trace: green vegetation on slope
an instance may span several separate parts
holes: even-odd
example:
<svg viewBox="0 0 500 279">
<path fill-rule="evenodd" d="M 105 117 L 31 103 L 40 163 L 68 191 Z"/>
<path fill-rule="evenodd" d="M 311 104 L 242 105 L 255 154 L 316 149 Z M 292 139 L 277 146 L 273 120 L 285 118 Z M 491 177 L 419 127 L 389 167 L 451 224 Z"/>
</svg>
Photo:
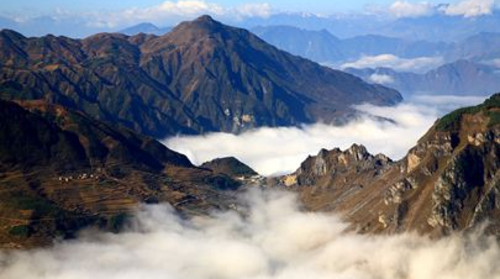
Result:
<svg viewBox="0 0 500 279">
<path fill-rule="evenodd" d="M 484 112 L 489 118 L 488 126 L 492 126 L 496 125 L 500 123 L 500 111 L 496 111 L 492 109 L 500 109 L 500 93 L 496 93 L 489 98 L 482 104 L 475 106 L 463 108 L 458 109 L 446 115 L 439 119 L 436 125 L 436 129 L 439 131 L 451 131 L 460 129 L 460 124 L 462 117 L 466 114 L 475 114 L 480 112 Z"/>
</svg>

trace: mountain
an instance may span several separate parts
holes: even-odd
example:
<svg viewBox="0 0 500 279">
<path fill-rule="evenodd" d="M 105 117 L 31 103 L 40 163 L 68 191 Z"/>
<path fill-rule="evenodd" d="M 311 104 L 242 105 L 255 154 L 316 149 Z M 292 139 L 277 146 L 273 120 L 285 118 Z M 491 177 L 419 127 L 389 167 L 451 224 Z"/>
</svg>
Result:
<svg viewBox="0 0 500 279">
<path fill-rule="evenodd" d="M 324 29 L 320 31 L 302 29 L 290 26 L 267 26 L 253 28 L 252 31 L 268 42 L 290 53 L 310 59 L 314 61 L 339 67 L 346 62 L 353 62 L 365 56 L 375 56 L 389 54 L 406 59 L 429 57 L 441 59 L 445 62 L 452 63 L 458 60 L 468 60 L 474 62 L 498 67 L 500 59 L 500 33 L 488 32 L 477 33 L 455 42 L 436 42 L 424 40 L 406 39 L 372 34 L 362 35 L 341 39 L 337 38 L 328 31 Z"/>
<path fill-rule="evenodd" d="M 356 60 L 363 56 L 374 56 L 384 54 L 392 54 L 400 57 L 409 58 L 427 57 L 442 56 L 453 48 L 455 44 L 440 42 L 431 42 L 423 40 L 416 41 L 405 39 L 370 34 L 341 39 L 337 38 L 325 29 L 320 31 L 300 29 L 292 26 L 268 26 L 252 28 L 253 32 L 268 42 L 290 53 L 304 57 L 320 63 L 328 63 L 339 64 L 342 62 Z"/>
<path fill-rule="evenodd" d="M 217 158 L 211 161 L 203 163 L 200 167 L 211 170 L 216 173 L 220 173 L 225 174 L 231 177 L 248 178 L 259 174 L 248 166 L 237 159 L 233 157 L 225 157 L 223 158 Z"/>
<path fill-rule="evenodd" d="M 325 29 L 342 39 L 355 36 L 376 35 L 399 38 L 406 40 L 418 41 L 420 40 L 434 42 L 455 42 L 460 41 L 470 36 L 483 32 L 497 32 L 500 24 L 500 10 L 494 9 L 491 14 L 473 17 L 466 17 L 461 15 L 451 16 L 438 11 L 431 15 L 415 17 L 404 17 L 380 16 L 381 12 L 369 14 L 341 14 L 326 16 L 318 16 L 313 14 L 295 13 L 278 13 L 266 18 L 249 18 L 238 24 L 251 28 L 255 26 L 287 25 L 303 29 L 314 30 L 318 30 Z"/>
<path fill-rule="evenodd" d="M 0 186 L 0 247 L 32 247 L 51 243 L 54 238 L 72 238 L 80 228 L 91 226 L 112 231 L 118 231 L 126 218 L 141 203 L 168 202 L 182 214 L 201 214 L 217 208 L 226 208 L 232 199 L 228 191 L 236 189 L 242 184 L 226 175 L 193 166 L 185 156 L 170 150 L 152 138 L 139 135 L 127 129 L 109 125 L 95 120 L 80 112 L 38 101 L 14 103 L 0 100 Z"/>
<path fill-rule="evenodd" d="M 340 212 L 352 224 L 351 229 L 366 233 L 393 233 L 410 231 L 437 236 L 448 234 L 454 231 L 463 231 L 476 228 L 486 220 L 486 232 L 500 235 L 500 193 L 500 93 L 497 93 L 480 105 L 473 107 L 459 109 L 439 119 L 408 153 L 403 159 L 394 162 L 382 154 L 372 156 L 363 146 L 355 145 L 344 151 L 338 149 L 322 150 L 315 156 L 309 156 L 295 173 L 271 180 L 273 184 L 298 192 L 306 207 L 311 210 Z"/>
<path fill-rule="evenodd" d="M 151 23 L 141 23 L 121 30 L 118 32 L 129 36 L 132 36 L 140 34 L 140 33 L 158 35 L 162 35 L 169 32 L 172 29 L 169 27 L 160 28 L 155 25 Z"/>
<path fill-rule="evenodd" d="M 456 45 L 455 47 L 448 55 L 456 59 L 463 59 L 472 60 L 477 62 L 490 63 L 495 59 L 500 59 L 500 52 L 499 48 L 500 44 L 500 33 L 486 32 L 482 32 L 469 37 L 468 37 Z"/>
<path fill-rule="evenodd" d="M 170 32 L 161 37 L 143 34 L 130 37 L 122 34 L 97 34 L 82 40 L 50 36 L 38 38 L 26 38 L 16 32 L 5 30 L 0 32 L 0 61 L 2 74 L 0 78 L 0 95 L 3 99 L 44 100 L 48 102 L 82 110 L 97 119 L 123 125 L 141 133 L 159 138 L 180 133 L 192 134 L 213 131 L 238 132 L 252 127 L 265 126 L 287 126 L 320 121 L 338 122 L 355 113 L 351 105 L 367 102 L 379 105 L 392 105 L 402 100 L 400 94 L 394 90 L 377 85 L 371 85 L 352 75 L 324 67 L 305 59 L 288 54 L 266 43 L 248 31 L 224 25 L 207 16 L 203 16 L 193 21 L 181 23 Z"/>
<path fill-rule="evenodd" d="M 282 25 L 284 26 L 261 26 L 250 29 L 251 31 L 271 44 L 281 49 L 291 53 L 317 62 L 340 61 L 344 60 L 345 56 L 340 48 L 341 40 L 324 29 L 319 31 L 300 29 L 295 27 Z"/>
<path fill-rule="evenodd" d="M 391 54 L 405 58 L 432 57 L 439 56 L 448 51 L 454 45 L 450 43 L 440 42 L 432 42 L 424 40 L 413 40 L 377 35 L 367 34 L 369 35 L 358 36 L 347 38 L 341 41 L 341 49 L 345 56 L 351 59 L 357 59 L 363 56 L 374 56 L 384 54 Z"/>
<path fill-rule="evenodd" d="M 370 82 L 381 83 L 396 89 L 406 95 L 418 94 L 465 95 L 486 95 L 500 90 L 500 70 L 495 67 L 466 60 L 459 60 L 441 66 L 424 74 L 419 74 L 407 72 L 398 72 L 388 68 L 362 69 L 346 68 L 345 71 L 360 77 Z"/>
</svg>

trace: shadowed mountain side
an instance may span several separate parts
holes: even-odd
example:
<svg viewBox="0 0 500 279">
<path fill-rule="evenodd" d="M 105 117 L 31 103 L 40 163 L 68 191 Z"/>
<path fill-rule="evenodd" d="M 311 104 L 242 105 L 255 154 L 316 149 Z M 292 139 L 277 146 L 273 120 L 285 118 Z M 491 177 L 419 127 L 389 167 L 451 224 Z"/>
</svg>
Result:
<svg viewBox="0 0 500 279">
<path fill-rule="evenodd" d="M 19 104 L 0 100 L 0 247 L 29 247 L 48 244 L 56 237 L 73 237 L 81 227 L 93 226 L 112 231 L 119 231 L 129 213 L 141 203 L 168 202 L 184 214 L 199 214 L 211 209 L 227 207 L 232 199 L 227 189 L 236 189 L 241 183 L 225 175 L 215 174 L 207 170 L 194 167 L 185 156 L 170 150 L 152 138 L 138 135 L 126 128 L 116 128 L 92 119 L 82 113 L 70 110 L 58 105 L 48 105 L 42 102 L 23 102 Z"/>
<path fill-rule="evenodd" d="M 7 100 L 22 99 L 27 100 L 42 99 L 48 102 L 78 109 L 97 119 L 126 126 L 138 132 L 159 138 L 180 133 L 191 134 L 212 131 L 238 132 L 257 126 L 287 126 L 320 121 L 340 123 L 355 112 L 349 106 L 366 102 L 378 105 L 391 105 L 401 101 L 400 93 L 382 86 L 369 84 L 354 76 L 327 68 L 279 50 L 263 41 L 248 31 L 224 25 L 205 15 L 193 21 L 181 23 L 169 33 L 160 37 L 142 34 L 130 37 L 120 34 L 97 34 L 82 40 L 75 40 L 64 37 L 47 36 L 39 38 L 26 38 L 12 31 L 4 30 L 0 32 L 0 65 L 2 73 L 0 77 L 0 97 Z"/>
</svg>

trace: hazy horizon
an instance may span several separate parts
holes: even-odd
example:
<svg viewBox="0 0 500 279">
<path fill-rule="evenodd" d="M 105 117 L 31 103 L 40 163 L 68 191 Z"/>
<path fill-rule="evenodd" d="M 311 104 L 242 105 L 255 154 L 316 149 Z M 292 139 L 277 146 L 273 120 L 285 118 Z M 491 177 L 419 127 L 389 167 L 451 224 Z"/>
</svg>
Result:
<svg viewBox="0 0 500 279">
<path fill-rule="evenodd" d="M 308 29 L 314 23 L 331 20 L 340 20 L 362 18 L 369 21 L 368 25 L 379 22 L 403 19 L 423 19 L 438 16 L 469 20 L 491 16 L 499 9 L 499 2 L 492 0 L 453 0 L 445 1 L 384 0 L 372 1 L 367 0 L 345 1 L 317 1 L 306 5 L 301 1 L 277 1 L 267 2 L 239 0 L 179 0 L 173 1 L 151 0 L 138 2 L 130 0 L 117 2 L 111 1 L 69 1 L 52 0 L 38 3 L 25 0 L 5 3 L 0 6 L 0 28 L 12 28 L 28 36 L 50 34 L 63 35 L 74 37 L 83 37 L 99 32 L 114 32 L 141 23 L 148 22 L 163 27 L 173 26 L 184 20 L 191 20 L 206 13 L 225 23 L 246 27 L 287 23 Z M 297 17 L 291 21 L 284 19 L 287 15 Z"/>
</svg>

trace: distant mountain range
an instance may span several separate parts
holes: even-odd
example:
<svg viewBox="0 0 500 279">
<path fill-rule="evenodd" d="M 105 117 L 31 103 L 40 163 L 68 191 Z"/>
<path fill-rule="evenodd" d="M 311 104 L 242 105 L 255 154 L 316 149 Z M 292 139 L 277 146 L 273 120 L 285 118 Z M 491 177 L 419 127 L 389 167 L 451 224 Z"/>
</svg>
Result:
<svg viewBox="0 0 500 279">
<path fill-rule="evenodd" d="M 321 31 L 310 31 L 287 26 L 256 27 L 253 31 L 267 41 L 291 53 L 336 67 L 340 67 L 345 71 L 363 78 L 367 82 L 382 84 L 394 88 L 407 95 L 412 94 L 450 94 L 473 95 L 486 95 L 500 90 L 500 33 L 482 33 L 469 37 L 458 43 L 435 43 L 427 41 L 413 41 L 395 38 L 372 35 L 361 36 L 345 39 L 339 39 L 325 30 Z M 380 64 L 387 63 L 386 67 L 363 68 L 364 63 Z M 356 68 L 344 68 L 346 65 L 356 65 Z M 404 70 L 390 67 L 397 67 L 399 62 Z M 422 61 L 431 65 L 422 64 Z M 420 70 L 423 66 L 424 71 Z"/>
<path fill-rule="evenodd" d="M 436 57 L 442 57 L 445 62 L 453 62 L 460 59 L 465 59 L 480 62 L 489 62 L 500 57 L 500 33 L 479 33 L 466 38 L 458 42 L 434 42 L 422 40 L 406 39 L 376 35 L 365 35 L 352 37 L 344 39 L 339 39 L 326 30 L 318 31 L 307 30 L 289 26 L 265 26 L 251 29 L 254 33 L 270 43 L 293 54 L 299 55 L 321 63 L 330 62 L 339 64 L 343 62 L 356 60 L 364 56 L 375 56 L 383 54 L 391 54 L 403 58 Z"/>
<path fill-rule="evenodd" d="M 161 28 L 151 23 L 141 23 L 121 30 L 118 32 L 126 35 L 131 36 L 132 36 L 140 34 L 140 33 L 157 35 L 160 36 L 171 31 L 172 27 L 165 27 Z"/>
<path fill-rule="evenodd" d="M 206 15 L 190 22 L 183 22 L 166 35 L 158 36 L 143 34 L 130 37 L 122 34 L 110 33 L 97 34 L 82 40 L 51 36 L 28 38 L 7 29 L 0 32 L 0 98 L 10 100 L 40 100 L 81 110 L 95 118 L 115 124 L 121 124 L 143 134 L 159 138 L 180 133 L 191 134 L 213 131 L 238 132 L 254 127 L 265 126 L 286 126 L 319 121 L 341 122 L 356 112 L 350 106 L 367 102 L 378 105 L 389 105 L 398 103 L 402 99 L 400 94 L 394 90 L 378 85 L 369 84 L 356 77 L 286 53 L 263 41 L 248 31 L 224 25 Z"/>
<path fill-rule="evenodd" d="M 446 52 L 453 45 L 448 43 L 436 43 L 425 41 L 414 41 L 377 35 L 366 35 L 353 37 L 345 39 L 339 39 L 326 30 L 316 31 L 307 30 L 289 26 L 268 26 L 266 27 L 257 27 L 252 29 L 253 32 L 268 42 L 282 49 L 294 54 L 322 63 L 328 62 L 340 64 L 342 62 L 356 60 L 363 56 L 373 56 L 383 54 L 392 54 L 400 57 L 411 58 L 426 56 L 437 56 Z"/>
<path fill-rule="evenodd" d="M 363 78 L 367 81 L 386 85 L 396 89 L 407 96 L 415 94 L 432 94 L 465 95 L 486 95 L 500 91 L 500 68 L 477 63 L 466 60 L 459 60 L 453 63 L 449 63 L 439 67 L 424 74 L 418 74 L 407 72 L 398 72 L 388 68 L 360 69 L 348 68 L 343 70 Z"/>
<path fill-rule="evenodd" d="M 247 28 L 253 28 L 257 26 L 281 26 L 286 25 L 308 30 L 320 30 L 324 29 L 341 38 L 347 38 L 371 34 L 380 36 L 400 38 L 405 40 L 418 41 L 423 40 L 433 42 L 457 42 L 481 32 L 498 32 L 497 26 L 500 26 L 500 10 L 495 10 L 492 14 L 475 17 L 465 17 L 460 15 L 454 16 L 439 14 L 415 17 L 405 17 L 397 18 L 385 15 L 381 12 L 370 14 L 346 14 L 327 16 L 319 16 L 312 14 L 300 14 L 288 13 L 276 14 L 266 18 L 248 18 L 238 24 Z"/>
</svg>

